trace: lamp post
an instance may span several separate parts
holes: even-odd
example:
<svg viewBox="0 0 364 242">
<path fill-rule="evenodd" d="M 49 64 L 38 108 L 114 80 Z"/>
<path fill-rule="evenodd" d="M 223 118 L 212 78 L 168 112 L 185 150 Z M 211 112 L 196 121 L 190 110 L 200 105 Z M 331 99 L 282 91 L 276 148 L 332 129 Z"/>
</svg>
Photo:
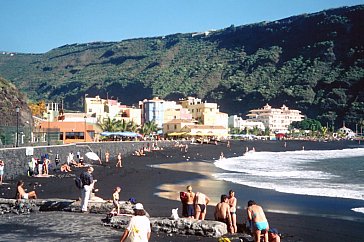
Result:
<svg viewBox="0 0 364 242">
<path fill-rule="evenodd" d="M 16 106 L 16 121 L 17 119 L 16 126 L 16 147 L 19 147 L 19 117 L 20 107 L 18 106 Z"/>
<path fill-rule="evenodd" d="M 48 125 L 47 134 L 47 138 L 48 146 L 50 146 L 50 112 L 46 113 L 48 114 Z"/>
</svg>

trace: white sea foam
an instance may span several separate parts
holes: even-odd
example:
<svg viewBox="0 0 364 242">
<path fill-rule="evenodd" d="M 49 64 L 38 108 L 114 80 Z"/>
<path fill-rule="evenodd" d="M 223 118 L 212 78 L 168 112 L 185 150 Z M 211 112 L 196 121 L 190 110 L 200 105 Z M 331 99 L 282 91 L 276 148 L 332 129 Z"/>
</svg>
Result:
<svg viewBox="0 0 364 242">
<path fill-rule="evenodd" d="M 358 208 L 352 208 L 351 210 L 356 212 L 363 213 L 364 213 L 364 207 L 360 207 Z"/>
<path fill-rule="evenodd" d="M 331 159 L 337 161 L 343 158 L 357 157 L 363 160 L 364 154 L 364 149 L 355 149 L 315 151 L 299 151 L 277 152 L 252 152 L 243 156 L 216 161 L 214 165 L 229 172 L 220 173 L 213 175 L 218 179 L 224 180 L 253 187 L 269 189 L 287 193 L 320 196 L 347 198 L 364 200 L 364 178 L 356 178 L 354 183 L 349 174 L 347 178 L 338 173 L 320 166 L 320 161 Z"/>
</svg>

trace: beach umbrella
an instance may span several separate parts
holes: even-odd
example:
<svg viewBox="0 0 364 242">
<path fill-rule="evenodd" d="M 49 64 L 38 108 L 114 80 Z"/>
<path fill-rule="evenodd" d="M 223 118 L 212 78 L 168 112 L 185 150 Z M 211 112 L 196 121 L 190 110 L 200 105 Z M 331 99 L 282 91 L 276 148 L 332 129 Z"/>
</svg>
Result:
<svg viewBox="0 0 364 242">
<path fill-rule="evenodd" d="M 105 131 L 99 134 L 102 136 L 109 136 L 114 134 L 111 132 Z"/>
<path fill-rule="evenodd" d="M 92 160 L 100 160 L 99 156 L 95 153 L 93 152 L 87 152 L 85 155 L 86 157 Z"/>
</svg>

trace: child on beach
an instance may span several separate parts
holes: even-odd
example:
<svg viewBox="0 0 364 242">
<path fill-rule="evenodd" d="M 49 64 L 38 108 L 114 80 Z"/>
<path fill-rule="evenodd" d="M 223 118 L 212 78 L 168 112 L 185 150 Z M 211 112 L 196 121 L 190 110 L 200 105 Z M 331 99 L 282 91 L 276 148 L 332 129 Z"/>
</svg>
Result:
<svg viewBox="0 0 364 242">
<path fill-rule="evenodd" d="M 236 214 L 237 204 L 237 200 L 235 196 L 235 192 L 232 190 L 230 190 L 229 193 L 228 201 L 230 208 L 231 219 L 232 225 L 232 233 L 237 233 Z"/>
<path fill-rule="evenodd" d="M 119 213 L 120 215 L 120 207 L 119 200 L 121 188 L 120 187 L 116 187 L 114 190 L 114 194 L 113 192 L 112 197 L 114 207 L 112 211 L 111 211 L 112 213 L 115 212 L 116 209 L 118 215 Z"/>
</svg>

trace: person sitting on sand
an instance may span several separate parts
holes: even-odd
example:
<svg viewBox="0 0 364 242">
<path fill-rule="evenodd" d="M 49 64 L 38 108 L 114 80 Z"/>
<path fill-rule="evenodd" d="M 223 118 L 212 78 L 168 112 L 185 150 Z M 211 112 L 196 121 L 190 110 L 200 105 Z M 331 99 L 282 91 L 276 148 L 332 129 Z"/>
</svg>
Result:
<svg viewBox="0 0 364 242">
<path fill-rule="evenodd" d="M 216 205 L 215 210 L 214 217 L 216 221 L 218 221 L 222 222 L 226 224 L 229 231 L 233 233 L 233 229 L 231 216 L 229 203 L 227 195 L 221 195 L 221 201 Z"/>
<path fill-rule="evenodd" d="M 195 219 L 202 220 L 204 220 L 206 215 L 207 205 L 210 201 L 210 200 L 204 193 L 198 192 L 195 195 L 194 203 L 195 205 Z"/>
<path fill-rule="evenodd" d="M 19 180 L 17 184 L 16 200 L 17 199 L 37 199 L 37 196 L 35 191 L 31 191 L 28 193 L 27 194 L 24 188 L 24 182 L 21 180 Z"/>
<path fill-rule="evenodd" d="M 279 242 L 281 241 L 280 238 L 279 234 L 277 229 L 273 228 L 271 228 L 270 230 L 269 228 L 268 235 L 269 242 Z"/>
<path fill-rule="evenodd" d="M 71 171 L 71 167 L 66 163 L 65 162 L 62 166 L 61 164 L 60 171 L 63 172 L 70 172 Z"/>
<path fill-rule="evenodd" d="M 151 233 L 151 229 L 150 222 L 149 218 L 147 216 L 142 204 L 141 203 L 137 203 L 134 208 L 134 210 L 135 216 L 134 216 L 130 219 L 129 223 L 122 236 L 120 240 L 120 242 L 129 241 L 134 242 L 138 241 L 139 242 L 145 242 L 149 241 Z"/>
<path fill-rule="evenodd" d="M 119 200 L 121 189 L 120 187 L 117 187 L 114 189 L 114 193 L 112 195 L 112 199 L 114 207 L 112 211 L 111 211 L 112 213 L 116 211 L 117 211 L 117 214 L 120 214 L 120 207 Z"/>
<path fill-rule="evenodd" d="M 249 201 L 248 202 L 248 206 L 247 211 L 248 219 L 252 221 L 253 227 L 253 231 L 255 242 L 259 242 L 261 234 L 264 233 L 264 242 L 268 242 L 268 235 L 269 225 L 264 212 L 261 206 L 257 205 L 255 201 L 251 200 Z"/>
</svg>

